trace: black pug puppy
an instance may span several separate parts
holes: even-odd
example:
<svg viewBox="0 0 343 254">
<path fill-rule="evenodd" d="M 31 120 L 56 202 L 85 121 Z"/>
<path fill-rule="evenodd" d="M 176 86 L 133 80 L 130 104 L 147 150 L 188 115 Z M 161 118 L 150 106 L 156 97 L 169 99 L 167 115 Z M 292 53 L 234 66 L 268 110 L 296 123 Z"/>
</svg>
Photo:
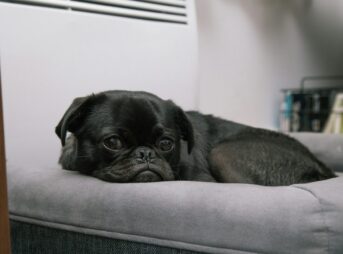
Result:
<svg viewBox="0 0 343 254">
<path fill-rule="evenodd" d="M 145 182 L 179 180 L 189 180 L 234 183 L 248 183 L 264 185 L 287 185 L 321 180 L 335 177 L 334 173 L 321 162 L 305 147 L 297 141 L 287 136 L 276 132 L 255 128 L 192 111 L 186 112 L 169 100 L 165 101 L 154 95 L 144 92 L 116 91 L 109 91 L 84 97 L 76 98 L 66 112 L 56 128 L 56 133 L 61 140 L 63 147 L 61 156 L 59 161 L 64 169 L 79 171 L 109 182 Z M 66 139 L 67 132 L 71 132 L 70 136 Z"/>
</svg>

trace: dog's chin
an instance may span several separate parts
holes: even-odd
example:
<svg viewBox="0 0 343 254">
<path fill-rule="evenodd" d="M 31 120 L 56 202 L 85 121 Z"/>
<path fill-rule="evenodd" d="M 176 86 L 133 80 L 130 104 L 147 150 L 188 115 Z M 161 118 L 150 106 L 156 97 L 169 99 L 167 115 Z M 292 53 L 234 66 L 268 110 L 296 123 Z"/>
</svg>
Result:
<svg viewBox="0 0 343 254">
<path fill-rule="evenodd" d="M 139 173 L 134 177 L 132 181 L 135 182 L 154 182 L 163 181 L 163 178 L 159 174 L 147 169 Z"/>
<path fill-rule="evenodd" d="M 110 167 L 94 171 L 92 175 L 104 181 L 113 182 L 123 183 L 132 182 L 147 182 L 170 181 L 175 180 L 173 172 L 169 165 L 166 165 L 168 163 L 163 163 L 164 165 L 160 165 L 148 163 L 141 163 L 139 164 L 126 166 L 119 166 L 117 165 Z"/>
</svg>

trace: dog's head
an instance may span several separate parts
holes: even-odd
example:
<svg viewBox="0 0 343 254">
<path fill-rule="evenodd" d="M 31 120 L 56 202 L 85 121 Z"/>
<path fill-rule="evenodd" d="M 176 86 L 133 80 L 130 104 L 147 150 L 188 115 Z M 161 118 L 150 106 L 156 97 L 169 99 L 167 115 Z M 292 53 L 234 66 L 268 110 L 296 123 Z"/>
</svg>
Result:
<svg viewBox="0 0 343 254">
<path fill-rule="evenodd" d="M 189 154 L 192 149 L 194 141 L 192 125 L 183 110 L 170 101 L 165 101 L 151 94 L 143 92 L 115 91 L 110 91 L 75 99 L 64 115 L 56 128 L 56 133 L 61 140 L 63 148 L 59 163 L 67 170 L 75 170 L 98 177 L 103 180 L 114 182 L 144 182 L 168 180 L 174 180 L 177 174 L 182 140 L 186 141 Z M 67 131 L 72 134 L 67 138 Z"/>
</svg>

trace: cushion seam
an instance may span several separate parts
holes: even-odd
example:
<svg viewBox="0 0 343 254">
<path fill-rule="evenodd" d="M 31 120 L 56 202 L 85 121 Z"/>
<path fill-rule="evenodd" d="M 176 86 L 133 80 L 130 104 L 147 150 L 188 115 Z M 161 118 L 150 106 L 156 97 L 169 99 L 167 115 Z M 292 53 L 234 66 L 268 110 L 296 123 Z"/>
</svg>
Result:
<svg viewBox="0 0 343 254">
<path fill-rule="evenodd" d="M 323 205 L 321 199 L 317 196 L 310 190 L 300 186 L 293 185 L 290 187 L 293 187 L 307 192 L 313 196 L 318 202 L 319 206 L 320 218 L 321 216 L 322 220 L 325 230 L 327 241 L 326 239 L 327 245 L 327 253 L 330 253 L 330 230 L 328 225 L 326 221 L 325 214 L 323 207 Z"/>
</svg>

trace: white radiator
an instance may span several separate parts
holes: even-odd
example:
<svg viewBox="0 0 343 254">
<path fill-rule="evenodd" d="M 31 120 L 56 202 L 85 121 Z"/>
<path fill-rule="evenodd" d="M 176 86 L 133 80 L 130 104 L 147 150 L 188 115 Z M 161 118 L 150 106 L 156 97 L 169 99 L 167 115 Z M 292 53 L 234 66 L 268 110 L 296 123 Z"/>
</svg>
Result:
<svg viewBox="0 0 343 254">
<path fill-rule="evenodd" d="M 17 1 L 10 1 L 24 4 L 45 6 L 49 7 L 66 8 L 71 10 L 82 11 L 112 15 L 155 20 L 168 22 L 183 23 L 187 23 L 186 1 L 182 0 L 163 0 L 145 1 L 123 0 L 90 0 L 86 1 L 68 0 L 19 0 Z"/>
</svg>

